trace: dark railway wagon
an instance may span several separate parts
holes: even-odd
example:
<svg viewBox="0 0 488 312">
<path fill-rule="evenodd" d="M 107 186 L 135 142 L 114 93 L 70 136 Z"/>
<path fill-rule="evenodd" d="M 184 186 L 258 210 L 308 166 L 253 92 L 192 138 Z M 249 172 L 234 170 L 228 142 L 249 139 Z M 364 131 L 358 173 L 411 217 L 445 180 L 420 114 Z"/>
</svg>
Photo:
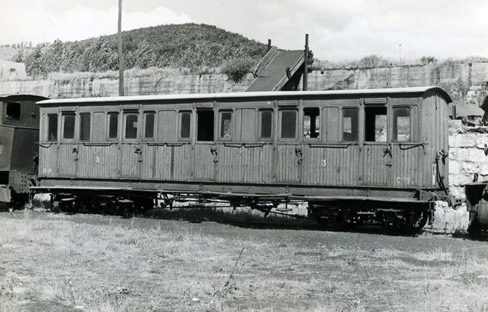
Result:
<svg viewBox="0 0 488 312">
<path fill-rule="evenodd" d="M 36 143 L 39 137 L 39 110 L 35 103 L 46 98 L 36 95 L 19 94 L 15 95 L 6 95 L 0 96 L 0 202 L 13 203 L 26 201 L 29 194 L 29 187 L 36 181 L 38 148 Z"/>
<path fill-rule="evenodd" d="M 232 206 L 248 205 L 254 208 L 269 210 L 280 202 L 298 200 L 308 202 L 309 215 L 327 226 L 336 227 L 361 223 L 366 220 L 375 220 L 387 227 L 421 228 L 432 214 L 434 200 L 445 194 L 448 175 L 448 134 L 447 127 L 449 95 L 438 87 L 337 91 L 261 92 L 113 97 L 38 101 L 41 112 L 39 186 L 32 189 L 36 192 L 47 191 L 54 194 L 54 201 L 75 208 L 87 206 L 120 208 L 124 203 L 142 208 L 149 207 L 158 196 L 195 197 L 202 199 L 221 199 L 229 201 Z"/>
</svg>

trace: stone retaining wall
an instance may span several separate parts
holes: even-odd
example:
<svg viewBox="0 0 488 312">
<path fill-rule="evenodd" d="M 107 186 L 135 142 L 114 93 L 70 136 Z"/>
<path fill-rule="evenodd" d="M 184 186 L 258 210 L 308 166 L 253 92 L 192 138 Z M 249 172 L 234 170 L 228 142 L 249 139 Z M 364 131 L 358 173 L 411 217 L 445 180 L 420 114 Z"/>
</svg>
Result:
<svg viewBox="0 0 488 312">
<path fill-rule="evenodd" d="M 475 174 L 478 174 L 478 181 L 483 181 L 488 180 L 488 127 L 466 127 L 461 125 L 459 121 L 451 121 L 450 127 L 449 146 L 449 179 L 450 193 L 457 198 L 464 198 L 464 185 L 473 181 Z"/>
</svg>

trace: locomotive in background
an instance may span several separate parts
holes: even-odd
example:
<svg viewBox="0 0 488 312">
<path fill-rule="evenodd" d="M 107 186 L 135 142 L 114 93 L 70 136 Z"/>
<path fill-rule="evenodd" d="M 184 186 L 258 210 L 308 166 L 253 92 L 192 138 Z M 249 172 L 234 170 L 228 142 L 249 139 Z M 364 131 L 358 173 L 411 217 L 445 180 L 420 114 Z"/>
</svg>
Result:
<svg viewBox="0 0 488 312">
<path fill-rule="evenodd" d="M 29 187 L 36 183 L 38 158 L 39 120 L 39 109 L 35 102 L 47 99 L 41 96 L 24 94 L 18 94 L 16 95 L 6 95 L 0 96 L 0 110 L 1 114 L 0 121 L 0 202 L 7 203 L 11 205 L 21 205 L 27 201 L 30 192 Z"/>
</svg>

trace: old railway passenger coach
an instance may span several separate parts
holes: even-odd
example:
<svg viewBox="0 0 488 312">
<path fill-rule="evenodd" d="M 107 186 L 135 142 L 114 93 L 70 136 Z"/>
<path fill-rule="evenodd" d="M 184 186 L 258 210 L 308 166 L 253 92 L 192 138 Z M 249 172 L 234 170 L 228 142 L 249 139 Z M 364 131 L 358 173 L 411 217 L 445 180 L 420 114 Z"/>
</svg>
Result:
<svg viewBox="0 0 488 312">
<path fill-rule="evenodd" d="M 139 96 L 47 100 L 38 102 L 41 111 L 40 140 L 39 186 L 34 191 L 49 191 L 55 195 L 54 201 L 72 207 L 111 207 L 115 209 L 128 203 L 140 208 L 148 208 L 159 195 L 166 199 L 184 196 L 208 199 L 228 200 L 232 206 L 248 205 L 254 208 L 269 210 L 284 201 L 300 200 L 308 202 L 309 215 L 325 225 L 334 227 L 374 220 L 388 227 L 421 228 L 432 213 L 432 200 L 445 193 L 448 174 L 448 138 L 447 127 L 449 95 L 437 86 L 411 88 L 337 91 L 262 92 Z"/>
</svg>

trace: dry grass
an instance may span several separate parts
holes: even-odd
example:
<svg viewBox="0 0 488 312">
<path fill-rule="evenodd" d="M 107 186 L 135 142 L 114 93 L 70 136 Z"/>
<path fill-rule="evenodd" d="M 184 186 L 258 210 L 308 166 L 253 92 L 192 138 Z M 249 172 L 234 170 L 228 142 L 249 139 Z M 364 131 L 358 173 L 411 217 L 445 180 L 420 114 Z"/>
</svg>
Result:
<svg viewBox="0 0 488 312">
<path fill-rule="evenodd" d="M 395 237 L 371 234 L 281 230 L 260 230 L 246 229 L 210 222 L 192 224 L 185 222 L 142 219 L 122 219 L 109 216 L 48 214 L 25 210 L 0 215 L 0 311 L 38 311 L 33 307 L 46 306 L 51 311 L 93 311 L 114 312 L 137 311 L 449 311 L 488 311 L 488 305 L 488 264 L 486 243 L 434 237 Z"/>
</svg>

